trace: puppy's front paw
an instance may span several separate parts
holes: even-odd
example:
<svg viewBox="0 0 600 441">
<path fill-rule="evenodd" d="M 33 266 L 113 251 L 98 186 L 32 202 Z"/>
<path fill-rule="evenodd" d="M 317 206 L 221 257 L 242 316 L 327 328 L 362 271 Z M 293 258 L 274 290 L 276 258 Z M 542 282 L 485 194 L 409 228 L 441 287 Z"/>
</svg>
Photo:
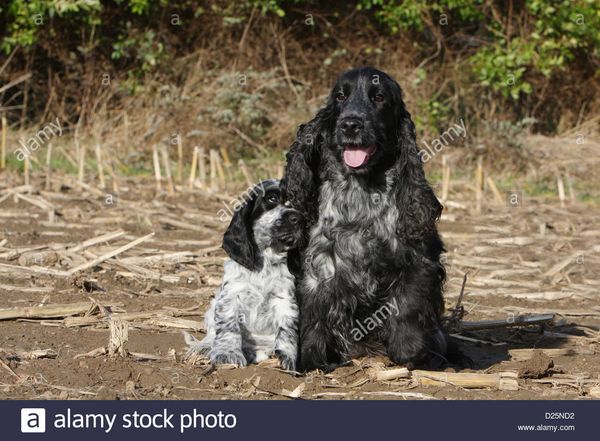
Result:
<svg viewBox="0 0 600 441">
<path fill-rule="evenodd" d="M 234 351 L 224 352 L 217 352 L 213 351 L 210 355 L 210 359 L 212 363 L 216 365 L 223 364 L 231 364 L 236 365 L 240 367 L 244 367 L 248 364 L 244 356 L 241 352 Z"/>
<path fill-rule="evenodd" d="M 295 371 L 296 369 L 296 356 L 294 355 L 290 355 L 276 349 L 275 354 L 280 361 L 281 367 L 281 368 L 288 371 Z"/>
</svg>

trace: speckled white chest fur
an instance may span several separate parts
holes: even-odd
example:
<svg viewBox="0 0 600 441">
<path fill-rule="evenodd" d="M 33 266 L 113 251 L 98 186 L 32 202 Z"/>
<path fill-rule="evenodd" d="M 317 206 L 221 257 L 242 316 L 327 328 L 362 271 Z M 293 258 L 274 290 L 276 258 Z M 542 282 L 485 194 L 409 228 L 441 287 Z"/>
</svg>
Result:
<svg viewBox="0 0 600 441">
<path fill-rule="evenodd" d="M 355 178 L 327 181 L 323 183 L 320 193 L 320 217 L 318 222 L 311 230 L 308 253 L 312 258 L 312 265 L 308 266 L 305 282 L 314 289 L 319 280 L 326 280 L 333 277 L 337 266 L 354 266 L 353 270 L 364 282 L 360 284 L 371 285 L 377 283 L 366 274 L 360 275 L 360 269 L 369 270 L 369 265 L 352 265 L 351 261 L 364 262 L 374 260 L 379 253 L 394 252 L 398 246 L 396 231 L 398 212 L 396 205 L 389 202 L 390 194 L 386 191 L 366 192 Z"/>
<path fill-rule="evenodd" d="M 199 352 L 219 351 L 227 348 L 220 348 L 227 342 L 227 338 L 216 339 L 217 329 L 222 323 L 234 321 L 239 327 L 242 338 L 242 351 L 248 363 L 257 363 L 267 358 L 277 350 L 277 344 L 285 344 L 285 339 L 276 340 L 280 329 L 286 326 L 286 322 L 297 321 L 298 313 L 295 296 L 295 279 L 288 269 L 285 253 L 276 253 L 270 247 L 263 251 L 264 266 L 260 271 L 254 272 L 232 260 L 228 260 L 224 265 L 224 277 L 221 287 L 215 296 L 205 316 L 206 337 L 201 341 L 197 341 L 195 349 Z M 232 342 L 233 347 L 237 342 Z"/>
</svg>

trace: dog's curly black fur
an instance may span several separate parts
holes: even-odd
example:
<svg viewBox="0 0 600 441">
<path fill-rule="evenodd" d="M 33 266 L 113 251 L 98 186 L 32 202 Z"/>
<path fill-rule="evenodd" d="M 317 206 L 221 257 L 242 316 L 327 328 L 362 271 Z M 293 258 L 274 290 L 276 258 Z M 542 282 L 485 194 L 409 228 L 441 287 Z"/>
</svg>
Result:
<svg viewBox="0 0 600 441">
<path fill-rule="evenodd" d="M 447 347 L 440 323 L 443 308 L 442 287 L 446 274 L 439 255 L 445 250 L 435 227 L 442 208 L 425 177 L 411 117 L 404 104 L 400 85 L 386 74 L 371 67 L 351 69 L 340 76 L 325 106 L 312 121 L 300 127 L 289 153 L 282 188 L 285 197 L 294 208 L 300 210 L 308 221 L 309 243 L 295 255 L 299 280 L 297 291 L 300 307 L 300 362 L 305 369 L 319 368 L 327 371 L 355 356 L 384 352 L 396 363 L 423 364 L 433 358 L 442 358 Z"/>
</svg>

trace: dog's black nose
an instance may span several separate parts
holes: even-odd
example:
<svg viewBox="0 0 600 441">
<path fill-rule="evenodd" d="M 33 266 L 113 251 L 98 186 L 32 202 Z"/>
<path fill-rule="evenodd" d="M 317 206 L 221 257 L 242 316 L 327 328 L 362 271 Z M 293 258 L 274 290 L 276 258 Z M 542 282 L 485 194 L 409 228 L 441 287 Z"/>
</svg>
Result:
<svg viewBox="0 0 600 441">
<path fill-rule="evenodd" d="M 288 216 L 288 222 L 289 220 L 290 224 L 295 225 L 299 224 L 301 220 L 301 216 L 299 214 L 295 213 L 290 213 Z"/>
<path fill-rule="evenodd" d="M 302 214 L 298 211 L 294 209 L 289 209 L 284 212 L 282 219 L 285 224 L 289 227 L 292 226 L 292 227 L 296 227 L 302 224 L 303 220 Z"/>
<path fill-rule="evenodd" d="M 363 128 L 363 124 L 361 120 L 357 118 L 346 118 L 341 121 L 340 127 L 345 136 L 353 136 L 360 132 Z"/>
</svg>

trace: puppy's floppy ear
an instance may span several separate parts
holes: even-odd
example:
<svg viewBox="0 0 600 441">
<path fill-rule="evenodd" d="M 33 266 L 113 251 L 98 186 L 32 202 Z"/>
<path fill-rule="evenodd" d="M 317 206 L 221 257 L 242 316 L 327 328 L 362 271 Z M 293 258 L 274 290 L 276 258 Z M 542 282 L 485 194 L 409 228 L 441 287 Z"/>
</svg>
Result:
<svg viewBox="0 0 600 441">
<path fill-rule="evenodd" d="M 256 196 L 254 195 L 241 206 L 235 213 L 228 228 L 224 234 L 222 247 L 233 261 L 253 271 L 259 271 L 263 265 L 263 258 L 254 238 L 252 213 L 256 202 Z"/>
<path fill-rule="evenodd" d="M 299 127 L 295 140 L 286 156 L 287 161 L 284 176 L 281 182 L 282 199 L 290 202 L 293 207 L 302 212 L 309 224 L 314 224 L 318 217 L 318 190 L 320 186 L 319 170 L 322 150 L 325 143 L 329 142 L 331 135 L 330 123 L 334 104 L 330 103 L 318 112 L 315 118 L 308 123 Z"/>
<path fill-rule="evenodd" d="M 399 221 L 398 232 L 401 238 L 408 242 L 421 240 L 427 234 L 435 230 L 435 224 L 441 213 L 442 207 L 425 177 L 422 161 L 416 141 L 415 127 L 410 114 L 405 108 L 401 99 L 396 109 L 398 120 L 398 137 L 399 157 L 396 167 L 396 190 L 395 195 L 399 213 Z"/>
</svg>

